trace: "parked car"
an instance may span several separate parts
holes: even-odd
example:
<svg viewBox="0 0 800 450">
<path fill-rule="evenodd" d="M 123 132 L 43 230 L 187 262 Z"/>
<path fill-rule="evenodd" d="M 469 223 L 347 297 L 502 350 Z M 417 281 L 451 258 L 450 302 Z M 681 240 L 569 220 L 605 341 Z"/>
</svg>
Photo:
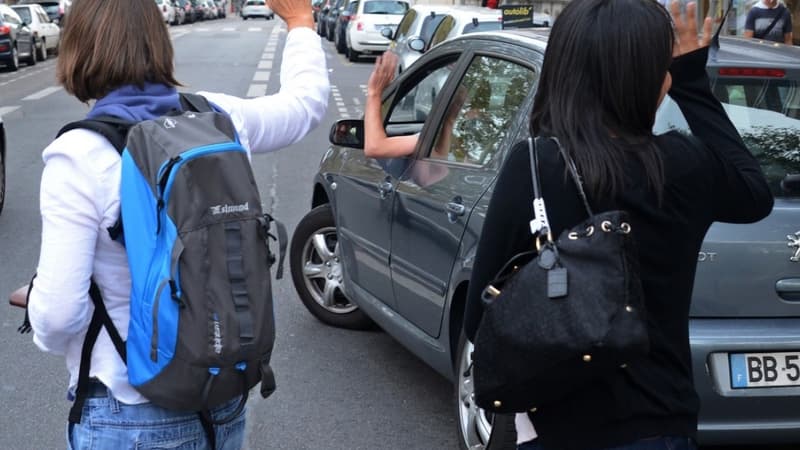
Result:
<svg viewBox="0 0 800 450">
<path fill-rule="evenodd" d="M 398 55 L 398 71 L 401 73 L 420 57 L 427 47 L 427 43 L 440 23 L 445 17 L 452 5 L 434 5 L 416 4 L 411 7 L 402 18 L 395 31 L 388 27 L 381 30 L 381 34 L 390 40 L 389 49 Z"/>
<path fill-rule="evenodd" d="M 318 20 L 318 15 L 322 7 L 325 2 L 325 0 L 312 0 L 312 11 L 313 19 L 316 23 Z"/>
<path fill-rule="evenodd" d="M 331 0 L 323 0 L 320 6 L 320 9 L 317 15 L 317 34 L 322 37 L 327 35 L 327 16 L 330 12 L 333 5 Z"/>
<path fill-rule="evenodd" d="M 71 4 L 71 1 L 61 0 L 20 0 L 16 3 L 19 5 L 28 4 L 40 4 L 52 22 L 60 25 Z"/>
<path fill-rule="evenodd" d="M 4 127 L 3 123 L 2 116 L 0 116 L 0 215 L 3 209 L 5 198 L 6 170 L 6 141 Z"/>
<path fill-rule="evenodd" d="M 332 0 L 330 9 L 326 15 L 324 20 L 326 21 L 325 28 L 325 32 L 324 37 L 329 41 L 333 41 L 335 28 L 340 14 L 349 0 Z"/>
<path fill-rule="evenodd" d="M 7 70 L 14 71 L 18 70 L 20 61 L 27 62 L 28 65 L 35 65 L 37 60 L 32 31 L 12 8 L 4 4 L 0 4 L 0 64 L 4 64 Z"/>
<path fill-rule="evenodd" d="M 182 6 L 180 4 L 178 0 L 166 0 L 169 1 L 174 12 L 173 21 L 169 24 L 174 25 L 181 25 L 187 22 L 186 15 L 186 9 Z"/>
<path fill-rule="evenodd" d="M 205 8 L 206 14 L 205 19 L 210 20 L 217 19 L 219 15 L 218 8 L 217 4 L 212 0 L 203 0 L 205 4 Z"/>
<path fill-rule="evenodd" d="M 28 26 L 32 31 L 37 60 L 47 60 L 48 53 L 57 54 L 58 48 L 60 41 L 60 27 L 51 21 L 44 9 L 39 4 L 31 4 L 29 5 L 14 5 L 12 8 Z"/>
<path fill-rule="evenodd" d="M 162 15 L 163 19 L 166 24 L 171 24 L 175 19 L 175 12 L 170 0 L 154 0 L 160 11 Z"/>
<path fill-rule="evenodd" d="M 227 10 L 226 12 L 227 5 L 227 1 L 221 0 L 214 0 L 215 5 L 216 3 L 217 9 L 217 18 L 226 18 L 227 16 Z"/>
<path fill-rule="evenodd" d="M 469 33 L 435 46 L 402 74 L 383 93 L 385 125 L 388 135 L 420 134 L 415 154 L 405 158 L 373 159 L 363 156 L 363 120 L 340 120 L 331 128 L 331 148 L 325 153 L 313 183 L 311 210 L 297 225 L 290 247 L 290 268 L 297 293 L 308 310 L 321 321 L 334 326 L 359 329 L 376 324 L 454 384 L 454 410 L 462 449 L 514 449 L 513 417 L 488 414 L 474 405 L 470 367 L 471 347 L 462 334 L 464 304 L 476 248 L 496 174 L 512 145 L 528 136 L 528 119 L 547 41 L 547 29 Z M 751 151 L 759 159 L 777 200 L 772 215 L 753 225 L 713 224 L 700 252 L 690 318 L 690 334 L 695 386 L 701 400 L 698 440 L 704 445 L 786 443 L 800 443 L 800 276 L 800 158 L 800 49 L 723 36 L 720 50 L 707 67 L 712 85 Z M 447 159 L 428 157 L 439 141 L 442 118 L 459 88 L 468 94 L 452 131 Z M 654 132 L 687 128 L 678 108 L 667 99 L 660 110 Z"/>
<path fill-rule="evenodd" d="M 265 0 L 247 0 L 241 11 L 241 16 L 243 20 L 247 20 L 249 18 L 258 17 L 262 17 L 268 20 L 274 19 L 274 13 L 266 4 Z"/>
<path fill-rule="evenodd" d="M 350 61 L 356 61 L 361 54 L 370 54 L 381 53 L 387 50 L 390 43 L 389 39 L 382 35 L 382 30 L 388 29 L 393 32 L 409 9 L 409 3 L 404 0 L 363 0 L 358 2 L 354 17 L 347 26 L 346 41 L 347 56 Z"/>
<path fill-rule="evenodd" d="M 430 39 L 426 44 L 425 50 L 430 48 L 448 39 L 464 34 L 481 31 L 490 31 L 502 29 L 502 12 L 497 9 L 486 8 L 482 7 L 457 5 L 450 8 L 446 16 L 439 24 L 434 31 Z"/>
<path fill-rule="evenodd" d="M 198 18 L 194 6 L 190 0 L 175 0 L 177 7 L 184 11 L 184 23 L 192 23 L 199 19 Z"/>
<path fill-rule="evenodd" d="M 200 21 L 205 19 L 207 15 L 207 8 L 203 0 L 189 0 L 192 6 L 194 13 L 194 17 L 195 21 Z"/>
<path fill-rule="evenodd" d="M 350 20 L 355 16 L 357 8 L 359 4 L 359 0 L 345 0 L 345 4 L 335 23 L 334 33 L 334 45 L 338 53 L 343 54 L 347 54 L 346 34 Z"/>
</svg>

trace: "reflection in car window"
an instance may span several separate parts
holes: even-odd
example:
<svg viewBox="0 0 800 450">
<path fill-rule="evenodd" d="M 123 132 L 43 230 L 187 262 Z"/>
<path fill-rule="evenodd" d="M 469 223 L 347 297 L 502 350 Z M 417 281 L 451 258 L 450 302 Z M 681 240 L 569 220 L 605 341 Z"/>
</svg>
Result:
<svg viewBox="0 0 800 450">
<path fill-rule="evenodd" d="M 471 23 L 467 24 L 462 31 L 462 34 L 465 34 L 482 31 L 487 31 L 498 30 L 502 29 L 502 22 L 496 21 L 483 21 L 485 22 Z"/>
<path fill-rule="evenodd" d="M 423 21 L 420 32 L 420 37 L 424 42 L 429 43 L 432 35 L 438 26 L 442 21 L 447 16 L 439 14 L 440 15 L 430 15 L 426 17 Z"/>
<path fill-rule="evenodd" d="M 19 15 L 21 19 L 27 23 L 32 23 L 30 11 L 28 7 L 20 7 L 18 8 L 13 8 L 18 15 Z"/>
<path fill-rule="evenodd" d="M 374 0 L 365 2 L 363 10 L 365 14 L 404 14 L 408 9 L 408 4 L 404 1 L 382 0 Z"/>
<path fill-rule="evenodd" d="M 492 160 L 507 132 L 522 103 L 536 82 L 538 75 L 531 69 L 509 61 L 487 56 L 476 56 L 461 81 L 447 111 L 432 151 L 430 157 L 478 165 L 484 165 Z M 452 124 L 448 123 L 448 117 L 454 117 Z"/>
<path fill-rule="evenodd" d="M 712 90 L 724 107 L 729 117 L 740 133 L 745 144 L 761 165 L 773 194 L 777 197 L 799 197 L 800 192 L 789 188 L 785 181 L 792 180 L 795 186 L 800 175 L 800 87 L 797 80 L 782 78 L 742 78 L 718 77 L 712 81 Z M 671 98 L 667 97 L 662 104 L 657 115 L 654 133 L 658 134 L 675 129 L 689 134 L 689 127 L 678 106 Z"/>
<path fill-rule="evenodd" d="M 417 83 L 401 92 L 402 98 L 397 102 L 389 117 L 388 125 L 399 123 L 417 123 L 422 124 L 426 119 L 452 70 L 452 66 L 458 55 L 454 55 L 453 57 L 439 62 L 439 64 L 422 71 L 422 79 Z M 390 105 L 384 103 L 384 110 Z"/>
</svg>

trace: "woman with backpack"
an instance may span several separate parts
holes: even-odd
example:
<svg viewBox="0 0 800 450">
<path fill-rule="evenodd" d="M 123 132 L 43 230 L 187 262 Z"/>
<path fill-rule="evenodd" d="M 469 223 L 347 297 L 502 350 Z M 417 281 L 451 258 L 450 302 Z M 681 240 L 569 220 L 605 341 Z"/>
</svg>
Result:
<svg viewBox="0 0 800 450">
<path fill-rule="evenodd" d="M 241 395 L 211 407 L 205 422 L 196 411 L 177 411 L 157 406 L 130 384 L 126 363 L 104 327 L 89 355 L 88 385 L 76 394 L 83 343 L 96 309 L 90 299 L 90 286 L 97 289 L 113 326 L 125 341 L 129 332 L 132 269 L 124 246 L 113 240 L 108 230 L 120 218 L 120 186 L 124 164 L 113 142 L 93 130 L 78 128 L 64 132 L 43 151 L 44 166 L 41 183 L 42 242 L 37 274 L 27 305 L 35 343 L 41 350 L 65 356 L 69 374 L 68 399 L 83 398 L 83 407 L 77 410 L 78 421 L 71 415 L 67 434 L 68 448 L 122 449 L 129 448 L 204 448 L 237 449 L 243 445 L 245 417 Z M 87 118 L 109 117 L 137 123 L 185 110 L 177 91 L 171 39 L 153 0 L 75 0 L 64 26 L 57 65 L 57 78 L 66 91 L 82 102 L 95 102 Z M 234 129 L 247 166 L 249 154 L 273 151 L 295 143 L 318 125 L 327 108 L 329 85 L 325 56 L 316 33 L 308 0 L 270 0 L 270 8 L 283 19 L 288 30 L 281 66 L 281 89 L 273 95 L 248 99 L 217 93 L 200 93 L 223 119 L 215 120 L 231 139 Z M 244 213 L 255 208 L 254 203 L 211 205 L 207 208 L 186 202 L 207 215 Z M 222 334 L 215 314 L 209 316 L 209 351 L 219 351 L 232 336 Z M 184 122 L 199 116 L 191 114 L 150 121 L 178 131 Z M 185 308 L 179 291 L 170 282 L 171 300 Z M 269 288 L 269 272 L 255 275 Z M 228 263 L 232 276 L 242 268 L 234 262 Z M 209 380 L 220 369 L 209 368 Z M 238 238 L 234 233 L 228 242 L 235 244 Z M 224 417 L 226 422 L 207 425 Z M 163 356 L 153 350 L 153 360 Z"/>
<path fill-rule="evenodd" d="M 671 14 L 655 0 L 573 0 L 563 10 L 550 33 L 531 117 L 531 135 L 537 137 L 539 178 L 553 239 L 587 219 L 587 213 L 564 158 L 573 160 L 593 211 L 626 211 L 630 220 L 629 232 L 638 250 L 650 352 L 640 360 L 622 365 L 555 400 L 516 415 L 517 442 L 519 450 L 667 449 L 694 450 L 699 402 L 693 384 L 688 331 L 688 316 L 698 252 L 712 222 L 752 223 L 769 215 L 774 201 L 757 160 L 752 156 L 711 90 L 705 68 L 711 31 L 711 20 L 706 18 L 702 37 L 698 39 L 695 3 L 689 3 L 683 16 L 678 1 L 671 4 Z M 530 222 L 534 216 L 531 159 L 527 140 L 512 148 L 498 176 L 486 215 L 471 278 L 465 317 L 465 334 L 473 343 L 482 334 L 483 290 L 514 255 L 535 249 Z M 657 109 L 667 93 L 678 103 L 692 130 L 692 138 L 675 131 L 656 136 L 652 132 Z M 508 324 L 507 329 L 530 329 L 530 324 Z"/>
</svg>

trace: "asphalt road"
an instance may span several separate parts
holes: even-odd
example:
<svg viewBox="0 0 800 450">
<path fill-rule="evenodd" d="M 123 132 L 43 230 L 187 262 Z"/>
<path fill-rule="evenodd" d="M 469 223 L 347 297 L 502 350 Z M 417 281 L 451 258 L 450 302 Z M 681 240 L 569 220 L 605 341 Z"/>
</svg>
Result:
<svg viewBox="0 0 800 450">
<path fill-rule="evenodd" d="M 273 362 L 279 390 L 266 401 L 255 394 L 247 404 L 248 449 L 444 449 L 457 448 L 451 385 L 382 332 L 356 332 L 333 329 L 318 322 L 304 309 L 294 290 L 287 270 L 287 277 L 274 285 L 277 319 L 277 339 Z M 36 267 L 40 237 L 38 189 L 42 167 L 41 152 L 64 123 L 82 118 L 89 109 L 56 86 L 54 57 L 33 67 L 23 67 L 17 72 L 0 72 L 0 111 L 6 128 L 9 151 L 6 207 L 0 217 L 0 290 L 1 296 L 29 280 Z M 67 373 L 62 358 L 40 352 L 31 342 L 31 335 L 18 335 L 16 329 L 23 317 L 22 310 L 0 305 L 0 403 L 5 411 L 0 416 L 0 450 L 33 450 L 65 448 L 65 420 L 70 403 L 65 400 Z M 281 21 L 242 20 L 231 16 L 227 19 L 171 28 L 176 52 L 176 73 L 187 91 L 209 90 L 243 96 L 278 90 L 280 60 L 285 34 Z M 298 144 L 273 154 L 256 156 L 252 162 L 265 204 L 291 231 L 310 207 L 312 177 L 327 145 L 327 135 L 333 121 L 344 116 L 357 117 L 363 112 L 364 91 L 372 60 L 352 64 L 335 52 L 331 42 L 324 41 L 333 88 L 328 114 L 319 127 Z"/>
</svg>

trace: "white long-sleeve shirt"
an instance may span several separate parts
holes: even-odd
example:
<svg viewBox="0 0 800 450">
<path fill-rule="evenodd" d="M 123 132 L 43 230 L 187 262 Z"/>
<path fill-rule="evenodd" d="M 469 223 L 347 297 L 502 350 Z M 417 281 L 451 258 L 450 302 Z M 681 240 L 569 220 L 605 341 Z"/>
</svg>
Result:
<svg viewBox="0 0 800 450">
<path fill-rule="evenodd" d="M 77 383 L 81 349 L 93 309 L 88 293 L 92 277 L 98 285 L 110 316 L 124 340 L 128 336 L 130 275 L 124 247 L 110 239 L 107 229 L 118 220 L 120 208 L 121 159 L 114 147 L 104 138 L 92 131 L 77 129 L 65 133 L 50 144 L 43 152 L 45 166 L 41 180 L 40 201 L 42 220 L 42 241 L 37 274 L 28 307 L 36 346 L 45 351 L 64 355 L 70 375 L 69 386 L 72 390 Z M 296 28 L 288 33 L 282 59 L 279 92 L 273 95 L 247 99 L 217 93 L 199 92 L 229 114 L 246 150 L 256 153 L 274 151 L 298 141 L 318 124 L 326 112 L 330 87 L 324 54 L 319 37 L 310 28 Z M 90 376 L 97 378 L 110 389 L 114 397 L 123 403 L 136 404 L 148 401 L 128 383 L 126 366 L 116 352 L 104 328 L 98 338 L 92 354 Z"/>
</svg>

